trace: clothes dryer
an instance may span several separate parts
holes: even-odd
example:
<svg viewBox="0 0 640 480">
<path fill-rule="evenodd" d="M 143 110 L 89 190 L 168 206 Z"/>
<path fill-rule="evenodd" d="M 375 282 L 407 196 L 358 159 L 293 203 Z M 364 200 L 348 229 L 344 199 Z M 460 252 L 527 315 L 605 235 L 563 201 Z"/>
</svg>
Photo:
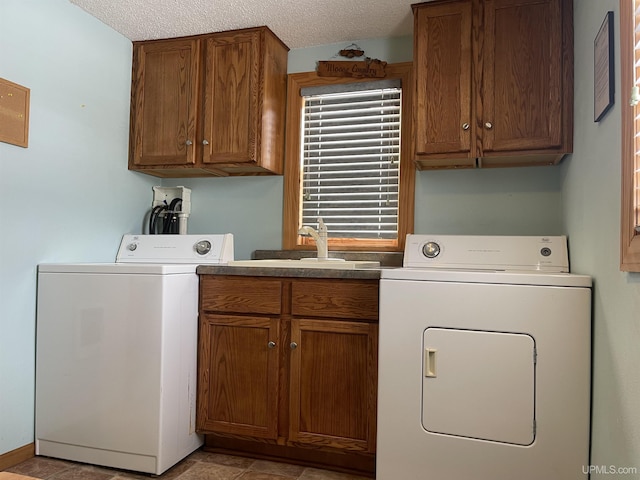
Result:
<svg viewBox="0 0 640 480">
<path fill-rule="evenodd" d="M 589 461 L 590 404 L 591 280 L 588 276 L 569 274 L 566 237 L 516 237 L 409 235 L 407 241 L 403 268 L 382 270 L 380 291 L 379 371 L 377 479 L 494 480 L 586 479 Z"/>
</svg>

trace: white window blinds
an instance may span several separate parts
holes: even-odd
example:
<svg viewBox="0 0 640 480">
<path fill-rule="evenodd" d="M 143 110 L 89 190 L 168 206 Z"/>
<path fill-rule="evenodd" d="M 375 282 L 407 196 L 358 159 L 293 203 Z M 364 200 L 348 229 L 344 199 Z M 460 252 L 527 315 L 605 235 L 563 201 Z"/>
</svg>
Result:
<svg viewBox="0 0 640 480">
<path fill-rule="evenodd" d="M 398 82 L 393 87 L 385 81 L 342 85 L 343 92 L 325 92 L 321 86 L 303 89 L 303 117 L 301 151 L 302 172 L 301 187 L 302 204 L 301 221 L 303 225 L 317 225 L 317 217 L 322 217 L 327 227 L 330 237 L 396 239 L 398 230 L 398 208 L 401 108 L 401 89 Z"/>
</svg>

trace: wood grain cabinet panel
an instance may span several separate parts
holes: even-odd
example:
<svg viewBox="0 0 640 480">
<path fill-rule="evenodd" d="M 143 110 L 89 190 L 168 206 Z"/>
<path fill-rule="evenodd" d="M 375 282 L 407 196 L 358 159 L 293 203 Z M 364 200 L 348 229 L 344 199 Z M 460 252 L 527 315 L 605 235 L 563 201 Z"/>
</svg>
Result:
<svg viewBox="0 0 640 480">
<path fill-rule="evenodd" d="M 196 140 L 196 122 L 198 115 L 198 98 L 197 93 L 199 73 L 200 42 L 196 40 L 172 40 L 141 44 L 134 48 L 131 117 L 131 144 L 130 167 L 194 165 L 195 161 L 195 149 L 188 143 Z"/>
<path fill-rule="evenodd" d="M 278 330 L 278 319 L 213 315 L 203 315 L 200 320 L 199 391 L 197 413 L 197 429 L 203 431 L 215 431 L 275 439 L 277 435 L 278 362 L 278 356 L 275 346 L 279 343 Z"/>
<path fill-rule="evenodd" d="M 480 156 L 489 155 L 493 152 L 531 151 L 558 148 L 562 146 L 562 103 L 563 73 L 562 0 L 517 0 L 494 0 L 485 3 L 484 16 L 484 50 L 482 74 L 483 82 L 479 90 L 477 104 L 482 104 L 480 127 L 478 131 L 482 138 Z"/>
<path fill-rule="evenodd" d="M 375 427 L 377 384 L 377 336 L 378 328 L 377 324 L 341 321 L 294 319 L 291 326 L 291 341 L 296 346 L 291 353 L 290 398 L 290 428 L 289 437 L 292 442 L 366 452 L 375 452 L 376 431 Z"/>
<path fill-rule="evenodd" d="M 266 26 L 241 30 L 174 39 L 134 42 L 133 81 L 132 86 L 129 169 L 161 177 L 183 177 L 282 174 L 283 168 L 287 62 L 288 49 Z"/>
<path fill-rule="evenodd" d="M 255 278 L 239 276 L 220 277 L 220 276 L 205 275 L 200 277 L 200 307 L 203 312 L 212 312 L 247 313 L 269 315 L 280 315 L 281 309 L 282 285 L 280 281 L 267 278 Z"/>
<path fill-rule="evenodd" d="M 378 280 L 253 277 L 226 275 L 200 275 L 200 332 L 198 352 L 197 430 L 207 435 L 205 447 L 220 451 L 258 455 L 326 466 L 338 465 L 343 469 L 373 475 L 375 460 L 377 388 L 378 312 Z"/>
<path fill-rule="evenodd" d="M 555 164 L 572 151 L 573 119 L 573 49 L 572 0 L 438 0 L 414 5 L 414 60 L 416 67 L 416 161 L 419 168 L 431 168 Z"/>
<path fill-rule="evenodd" d="M 470 2 L 442 3 L 429 8 L 420 7 L 415 10 L 415 48 L 414 63 L 417 76 L 416 101 L 415 106 L 417 117 L 416 140 L 418 155 L 461 152 L 463 158 L 471 152 L 471 96 L 472 92 L 471 77 L 471 64 L 472 60 L 471 39 L 472 35 L 471 26 L 472 10 Z"/>
<path fill-rule="evenodd" d="M 330 282 L 325 281 L 301 280 L 292 284 L 292 314 L 298 316 L 311 316 L 333 318 L 378 320 L 378 281 L 350 281 L 346 280 Z"/>
<path fill-rule="evenodd" d="M 204 163 L 256 162 L 257 121 L 253 118 L 257 113 L 259 70 L 253 66 L 258 64 L 258 45 L 257 32 L 233 35 L 213 36 L 207 39 L 206 58 L 205 131 L 204 138 L 208 144 L 204 149 Z"/>
</svg>

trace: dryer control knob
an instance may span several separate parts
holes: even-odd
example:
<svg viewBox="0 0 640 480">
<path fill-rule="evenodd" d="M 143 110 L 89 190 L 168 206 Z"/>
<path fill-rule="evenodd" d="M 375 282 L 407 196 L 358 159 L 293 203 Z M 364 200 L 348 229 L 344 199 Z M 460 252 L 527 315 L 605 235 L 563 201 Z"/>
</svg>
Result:
<svg viewBox="0 0 640 480">
<path fill-rule="evenodd" d="M 212 245 L 211 244 L 208 240 L 203 240 L 195 244 L 195 248 L 196 252 L 200 255 L 204 255 L 208 254 L 211 250 Z"/>
<path fill-rule="evenodd" d="M 423 255 L 428 258 L 433 258 L 437 257 L 440 253 L 441 249 L 438 243 L 434 242 L 428 242 L 423 245 L 422 250 Z"/>
<path fill-rule="evenodd" d="M 127 249 L 130 251 L 135 251 L 137 248 L 137 244 L 135 243 L 131 243 L 127 245 Z"/>
</svg>

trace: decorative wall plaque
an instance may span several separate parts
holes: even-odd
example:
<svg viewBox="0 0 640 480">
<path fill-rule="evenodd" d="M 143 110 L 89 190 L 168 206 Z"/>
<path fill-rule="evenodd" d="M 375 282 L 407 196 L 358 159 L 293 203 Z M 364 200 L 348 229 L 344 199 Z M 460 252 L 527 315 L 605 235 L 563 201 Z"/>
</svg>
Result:
<svg viewBox="0 0 640 480">
<path fill-rule="evenodd" d="M 317 67 L 317 72 L 318 76 L 346 77 L 363 78 L 383 78 L 386 76 L 385 69 L 387 63 L 379 60 L 367 60 L 363 61 L 319 61 Z"/>
<path fill-rule="evenodd" d="M 29 118 L 30 90 L 27 88 L 4 79 L 0 78 L 0 141 L 27 148 L 28 144 Z"/>
</svg>

